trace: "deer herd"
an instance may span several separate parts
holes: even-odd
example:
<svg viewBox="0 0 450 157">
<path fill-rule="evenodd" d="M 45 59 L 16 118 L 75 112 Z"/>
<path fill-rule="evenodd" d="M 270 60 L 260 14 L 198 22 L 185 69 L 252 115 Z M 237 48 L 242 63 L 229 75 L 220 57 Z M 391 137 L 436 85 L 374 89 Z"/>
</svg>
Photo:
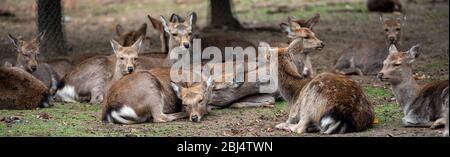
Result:
<svg viewBox="0 0 450 157">
<path fill-rule="evenodd" d="M 396 99 L 400 105 L 404 115 L 402 122 L 405 127 L 429 127 L 433 129 L 445 126 L 444 136 L 448 136 L 449 92 L 448 79 L 420 85 L 414 80 L 412 65 L 420 53 L 419 44 L 406 51 L 398 50 L 401 43 L 401 34 L 404 18 L 380 19 L 385 35 L 385 42 L 363 41 L 353 44 L 342 52 L 333 69 L 328 72 L 316 73 L 310 58 L 310 53 L 316 53 L 324 48 L 325 44 L 316 35 L 313 28 L 319 22 L 319 14 L 307 20 L 300 20 L 289 15 L 287 22 L 279 25 L 289 42 L 260 42 L 258 46 L 240 37 L 217 35 L 197 37 L 196 14 L 192 13 L 185 18 L 173 13 L 169 20 L 162 16 L 158 19 L 148 16 L 153 28 L 158 32 L 161 43 L 161 52 L 145 51 L 147 23 L 142 24 L 137 30 L 127 31 L 120 25 L 115 26 L 117 38 L 110 40 L 113 53 L 109 55 L 93 54 L 73 55 L 69 57 L 38 62 L 39 42 L 45 36 L 45 32 L 40 34 L 34 39 L 28 41 L 10 34 L 8 36 L 17 54 L 16 62 L 12 64 L 7 62 L 0 69 L 0 109 L 32 109 L 52 106 L 52 102 L 86 102 L 102 106 L 101 121 L 106 123 L 125 124 L 133 124 L 149 122 L 168 122 L 187 117 L 191 122 L 199 122 L 213 109 L 222 108 L 273 107 L 277 99 L 281 98 L 288 102 L 288 120 L 273 127 L 278 129 L 295 132 L 299 134 L 317 132 L 325 134 L 338 134 L 363 131 L 373 126 L 376 116 L 373 107 L 360 85 L 348 76 L 355 74 L 372 76 L 390 84 Z M 275 82 L 277 89 L 270 93 L 262 93 L 259 88 L 268 82 L 260 78 L 256 81 L 250 81 L 251 74 L 261 75 L 268 69 L 246 65 L 238 69 L 235 62 L 237 58 L 223 53 L 228 47 L 256 48 L 257 59 L 276 59 L 276 64 L 266 62 L 264 66 L 275 67 L 277 71 Z M 172 67 L 179 59 L 177 55 L 182 54 L 209 56 L 213 54 L 211 47 L 216 48 L 220 58 L 204 58 L 190 61 L 189 66 L 200 65 L 201 72 L 190 69 L 176 69 L 176 73 L 186 73 L 191 78 L 200 78 L 200 81 L 174 81 L 171 76 L 173 71 Z M 211 67 L 224 68 L 230 65 L 235 66 L 234 73 L 221 72 L 216 78 Z M 239 70 L 243 72 L 242 81 L 237 81 L 234 75 Z M 196 50 L 195 39 L 201 39 L 200 54 Z M 245 63 L 250 63 L 253 57 L 247 56 Z"/>
</svg>

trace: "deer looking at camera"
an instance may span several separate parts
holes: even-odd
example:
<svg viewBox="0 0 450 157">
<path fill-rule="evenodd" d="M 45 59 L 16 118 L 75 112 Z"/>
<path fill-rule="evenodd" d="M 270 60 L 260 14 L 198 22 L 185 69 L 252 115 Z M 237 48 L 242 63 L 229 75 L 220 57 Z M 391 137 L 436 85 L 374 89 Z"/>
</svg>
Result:
<svg viewBox="0 0 450 157">
<path fill-rule="evenodd" d="M 299 74 L 294 63 L 292 61 L 293 54 L 302 52 L 304 45 L 303 38 L 297 38 L 290 43 L 288 48 L 274 49 L 278 58 L 278 82 L 279 90 L 282 96 L 289 104 L 290 108 L 288 120 L 284 123 L 278 124 L 275 128 L 292 131 L 297 133 L 316 132 L 320 132 L 326 134 L 342 133 L 360 131 L 364 130 L 371 126 L 374 116 L 371 106 L 358 83 L 342 75 L 328 72 L 322 73 L 312 78 L 305 78 Z M 260 47 L 270 48 L 269 44 L 261 42 Z M 314 46 L 320 46 L 319 43 Z"/>
<path fill-rule="evenodd" d="M 389 55 L 384 62 L 383 68 L 382 69 L 377 76 L 381 81 L 385 81 L 390 83 L 395 96 L 403 111 L 404 115 L 402 120 L 405 127 L 431 127 L 432 129 L 437 128 L 440 126 L 446 125 L 446 136 L 448 136 L 449 88 L 449 80 L 437 81 L 423 85 L 418 85 L 413 77 L 412 64 L 419 55 L 418 49 L 420 45 L 416 45 L 406 52 L 398 51 L 395 45 L 391 45 L 389 49 Z"/>
<path fill-rule="evenodd" d="M 138 55 L 140 51 L 143 38 L 139 38 L 132 46 L 126 47 L 122 46 L 114 40 L 110 40 L 115 56 L 97 56 L 84 61 L 77 66 L 63 78 L 62 83 L 57 92 L 57 96 L 64 102 L 73 102 L 80 101 L 82 97 L 90 97 L 89 102 L 92 104 L 98 104 L 103 101 L 105 90 L 105 86 L 110 82 L 115 81 L 126 75 L 133 73 L 136 69 Z"/>
<path fill-rule="evenodd" d="M 304 43 L 312 42 L 316 42 L 317 38 L 314 32 L 312 31 L 315 25 L 319 22 L 320 14 L 316 14 L 316 15 L 307 20 L 299 19 L 298 21 L 295 17 L 291 16 L 288 17 L 288 23 L 281 23 L 280 26 L 282 31 L 288 38 L 290 42 L 298 37 L 303 34 L 308 35 L 304 37 Z M 304 52 L 299 54 L 294 55 L 293 61 L 299 71 L 299 73 L 306 77 L 312 77 L 315 75 L 315 71 L 312 65 L 310 58 L 310 54 L 316 50 L 305 47 Z M 269 43 L 273 47 L 287 47 L 289 43 L 272 42 L 274 43 Z M 302 29 L 308 32 L 307 33 L 299 32 L 300 28 L 307 28 L 310 30 Z M 317 49 L 323 49 L 324 45 L 322 46 Z"/>
<path fill-rule="evenodd" d="M 40 33 L 38 37 L 30 41 L 26 41 L 19 38 L 19 39 L 10 34 L 8 36 L 17 52 L 17 58 L 15 64 L 12 66 L 20 68 L 30 73 L 39 80 L 43 82 L 49 90 L 50 94 L 54 94 L 58 85 L 60 78 L 50 65 L 46 63 L 38 63 L 38 55 L 40 54 L 39 47 L 39 42 L 43 37 L 45 33 Z"/>
<path fill-rule="evenodd" d="M 48 107 L 51 96 L 49 92 L 47 87 L 39 80 L 21 68 L 14 67 L 10 64 L 9 66 L 5 67 L 0 67 L 0 110 L 5 109 L 33 109 L 41 107 Z"/>
<path fill-rule="evenodd" d="M 393 44 L 397 47 L 399 47 L 401 43 L 401 35 L 402 19 L 399 18 L 395 19 L 384 19 L 381 15 L 380 20 L 382 22 L 385 36 L 385 42 L 364 41 L 353 44 L 352 46 L 343 51 L 343 52 L 335 64 L 334 69 L 338 72 L 347 75 L 357 74 L 360 75 L 375 75 L 382 69 L 384 59 L 388 56 L 389 52 L 387 48 L 389 45 Z"/>
</svg>

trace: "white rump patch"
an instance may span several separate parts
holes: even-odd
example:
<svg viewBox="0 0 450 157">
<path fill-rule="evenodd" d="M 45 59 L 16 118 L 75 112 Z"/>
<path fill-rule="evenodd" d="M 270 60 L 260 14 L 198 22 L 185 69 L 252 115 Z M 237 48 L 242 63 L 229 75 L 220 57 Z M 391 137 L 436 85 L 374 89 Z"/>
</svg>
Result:
<svg viewBox="0 0 450 157">
<path fill-rule="evenodd" d="M 325 117 L 327 118 L 322 119 L 320 123 L 321 127 L 322 128 L 323 128 L 336 122 L 335 121 L 334 119 L 330 117 Z"/>
<path fill-rule="evenodd" d="M 139 118 L 136 113 L 131 107 L 125 105 L 118 111 L 113 111 L 111 112 L 111 116 L 114 120 L 123 124 L 131 124 L 135 123 L 135 121 L 131 121 L 123 118 L 123 117 L 127 117 L 135 119 L 139 119 Z"/>
<path fill-rule="evenodd" d="M 69 85 L 67 85 L 62 88 L 63 89 L 58 90 L 56 94 L 63 102 L 67 102 L 74 103 L 76 102 L 77 94 L 74 87 Z"/>
</svg>

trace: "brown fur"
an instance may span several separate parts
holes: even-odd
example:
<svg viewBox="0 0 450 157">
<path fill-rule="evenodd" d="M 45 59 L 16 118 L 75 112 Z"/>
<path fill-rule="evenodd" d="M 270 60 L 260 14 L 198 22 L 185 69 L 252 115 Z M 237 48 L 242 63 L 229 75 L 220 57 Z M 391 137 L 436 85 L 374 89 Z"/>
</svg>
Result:
<svg viewBox="0 0 450 157">
<path fill-rule="evenodd" d="M 349 48 L 345 49 L 341 55 L 338 59 L 334 67 L 337 72 L 348 75 L 358 74 L 361 75 L 376 75 L 380 71 L 382 67 L 382 63 L 389 53 L 388 50 L 388 46 L 392 44 L 399 46 L 401 39 L 401 19 L 390 19 L 384 20 L 382 17 L 381 20 L 383 23 L 383 30 L 384 28 L 386 42 L 364 41 L 358 42 L 353 44 Z"/>
<path fill-rule="evenodd" d="M 400 1 L 401 0 L 368 0 L 367 5 L 369 11 L 376 12 L 402 12 L 402 5 Z"/>
<path fill-rule="evenodd" d="M 320 131 L 326 134 L 351 132 L 354 131 L 361 131 L 371 126 L 374 116 L 371 106 L 359 85 L 354 81 L 342 75 L 331 73 L 322 73 L 311 79 L 304 79 L 299 73 L 292 61 L 292 54 L 303 52 L 303 42 L 301 38 L 293 41 L 290 45 L 288 49 L 279 49 L 278 54 L 279 90 L 284 99 L 288 101 L 290 108 L 289 117 L 287 121 L 276 126 L 278 128 L 293 131 L 298 133 L 302 133 Z M 327 119 L 333 119 L 323 124 Z"/>
<path fill-rule="evenodd" d="M 34 77 L 30 74 L 26 72 L 21 69 L 12 67 L 11 68 L 1 67 L 0 68 L 0 109 L 34 109 L 40 107 L 48 107 L 49 95 L 47 87 L 40 81 Z"/>
<path fill-rule="evenodd" d="M 384 62 L 383 68 L 377 76 L 380 80 L 389 82 L 391 84 L 394 94 L 404 113 L 403 121 L 403 125 L 407 127 L 427 127 L 436 128 L 445 125 L 447 129 L 446 132 L 448 132 L 448 117 L 449 95 L 449 79 L 445 80 L 437 81 L 420 86 L 418 85 L 413 77 L 412 70 L 412 62 L 419 56 L 418 51 L 419 45 L 414 46 L 407 52 L 399 52 L 393 44 L 389 49 L 390 53 Z M 448 136 L 445 133 L 444 131 L 444 136 Z"/>
<path fill-rule="evenodd" d="M 147 71 L 139 71 L 130 75 L 128 75 L 115 82 L 108 91 L 105 106 L 103 106 L 103 110 L 102 119 L 104 122 L 108 122 L 130 124 L 146 122 L 151 119 L 155 122 L 166 122 L 181 118 L 186 117 L 185 113 L 181 112 L 181 103 L 170 86 L 170 76 L 169 69 L 164 69 L 157 68 Z M 122 116 L 125 120 L 117 120 L 120 118 L 114 117 L 113 113 L 116 112 L 120 113 L 121 109 L 125 106 L 129 107 L 133 110 L 137 117 Z"/>
</svg>

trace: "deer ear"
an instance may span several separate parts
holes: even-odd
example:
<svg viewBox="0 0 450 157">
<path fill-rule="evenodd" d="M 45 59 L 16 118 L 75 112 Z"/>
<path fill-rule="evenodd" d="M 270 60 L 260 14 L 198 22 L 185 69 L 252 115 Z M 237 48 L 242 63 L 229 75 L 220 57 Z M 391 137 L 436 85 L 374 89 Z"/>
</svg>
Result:
<svg viewBox="0 0 450 157">
<path fill-rule="evenodd" d="M 46 32 L 47 31 L 41 31 L 43 32 L 39 33 L 36 39 L 36 41 L 40 42 L 39 43 L 44 39 Z"/>
<path fill-rule="evenodd" d="M 383 24 L 384 24 L 384 20 L 385 22 L 383 15 L 381 13 L 379 16 L 380 23 Z"/>
<path fill-rule="evenodd" d="M 162 23 L 162 25 L 164 29 L 164 31 L 167 31 L 165 32 L 170 33 L 169 30 L 169 24 L 167 20 L 166 20 L 164 16 L 160 16 L 160 19 Z"/>
<path fill-rule="evenodd" d="M 176 83 L 172 82 L 171 81 L 171 86 L 174 92 L 176 93 L 177 97 L 181 98 L 180 88 Z"/>
<path fill-rule="evenodd" d="M 140 28 L 139 28 L 137 32 L 139 36 L 144 36 L 145 38 L 147 29 L 147 24 L 145 23 L 143 24 L 142 24 Z"/>
<path fill-rule="evenodd" d="M 12 35 L 8 33 L 8 37 L 13 45 L 15 47 L 13 48 L 19 49 L 20 45 L 20 41 Z"/>
<path fill-rule="evenodd" d="M 393 44 L 391 45 L 390 45 L 389 49 L 389 53 L 392 54 L 393 53 L 397 53 L 398 51 L 395 45 Z"/>
<path fill-rule="evenodd" d="M 122 25 L 118 24 L 116 26 L 116 33 L 119 37 L 120 36 L 124 33 L 124 27 L 123 29 Z"/>
<path fill-rule="evenodd" d="M 421 45 L 422 44 L 419 44 L 415 45 L 407 52 L 409 61 L 407 62 L 411 63 L 415 61 L 414 60 L 418 57 L 420 53 L 419 54 L 419 49 Z"/>
<path fill-rule="evenodd" d="M 189 18 L 189 24 L 191 27 L 196 24 L 197 16 L 196 12 L 192 12 L 189 16 L 188 20 Z"/>
<path fill-rule="evenodd" d="M 307 21 L 305 23 L 305 27 L 307 27 L 312 30 L 315 25 L 319 22 L 320 18 L 320 14 L 318 12 L 316 15 Z"/>
<path fill-rule="evenodd" d="M 148 14 L 148 19 L 149 19 L 154 29 L 159 30 L 157 31 L 163 32 L 164 28 L 164 27 L 161 21 L 154 18 L 149 15 Z"/>
<path fill-rule="evenodd" d="M 117 54 L 119 50 L 122 46 L 116 41 L 113 39 L 111 39 L 110 42 L 111 45 L 115 54 Z"/>
<path fill-rule="evenodd" d="M 283 33 L 287 33 L 288 34 L 292 32 L 291 28 L 290 27 L 287 23 L 281 23 L 280 26 L 281 30 Z"/>
<path fill-rule="evenodd" d="M 138 50 L 138 53 L 141 51 L 142 47 L 143 40 L 145 36 L 140 36 L 139 39 L 131 46 Z"/>
<path fill-rule="evenodd" d="M 209 76 L 206 82 L 207 87 L 212 87 L 214 84 L 214 80 L 212 76 Z"/>
</svg>

